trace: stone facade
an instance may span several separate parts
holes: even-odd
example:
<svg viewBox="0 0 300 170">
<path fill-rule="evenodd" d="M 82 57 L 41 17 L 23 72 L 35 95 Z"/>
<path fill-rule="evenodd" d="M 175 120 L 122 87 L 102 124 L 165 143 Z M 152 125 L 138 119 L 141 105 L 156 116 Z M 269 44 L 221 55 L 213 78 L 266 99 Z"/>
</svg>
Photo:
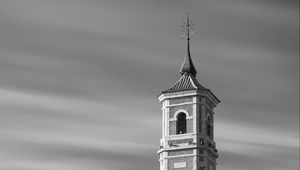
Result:
<svg viewBox="0 0 300 170">
<path fill-rule="evenodd" d="M 162 136 L 160 144 L 160 149 L 158 152 L 160 156 L 160 170 L 216 170 L 216 159 L 218 156 L 214 139 L 213 133 L 212 131 L 210 137 L 207 133 L 210 126 L 213 132 L 213 121 L 214 116 L 213 108 L 217 105 L 218 101 L 213 96 L 208 93 L 201 93 L 201 91 L 190 91 L 183 93 L 162 94 L 158 98 L 162 104 Z M 182 113 L 186 115 L 186 133 L 182 134 L 176 134 L 178 126 L 177 119 L 178 115 Z"/>
</svg>

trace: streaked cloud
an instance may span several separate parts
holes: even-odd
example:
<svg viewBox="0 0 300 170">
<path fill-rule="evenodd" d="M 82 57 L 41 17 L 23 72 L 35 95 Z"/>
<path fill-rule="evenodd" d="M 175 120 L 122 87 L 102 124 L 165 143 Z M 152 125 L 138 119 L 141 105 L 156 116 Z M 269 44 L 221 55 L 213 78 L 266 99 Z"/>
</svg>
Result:
<svg viewBox="0 0 300 170">
<path fill-rule="evenodd" d="M 161 129 L 161 112 L 159 103 L 154 97 L 174 83 L 179 78 L 179 70 L 185 51 L 185 41 L 180 39 L 181 33 L 178 27 L 186 12 L 190 12 L 196 24 L 191 46 L 193 58 L 198 71 L 198 81 L 210 89 L 223 101 L 215 110 L 215 131 L 217 146 L 220 156 L 218 160 L 218 170 L 293 170 L 299 168 L 299 105 L 298 18 L 297 2 L 292 0 L 284 1 L 232 0 L 202 1 L 192 0 L 186 1 L 104 0 L 98 1 L 88 0 L 84 1 L 70 0 L 57 1 L 19 0 L 2 0 L 0 4 L 0 160 L 0 169 L 11 170 L 69 170 L 95 169 L 108 170 L 147 170 L 158 169 L 159 164 L 156 152 L 158 148 Z"/>
</svg>

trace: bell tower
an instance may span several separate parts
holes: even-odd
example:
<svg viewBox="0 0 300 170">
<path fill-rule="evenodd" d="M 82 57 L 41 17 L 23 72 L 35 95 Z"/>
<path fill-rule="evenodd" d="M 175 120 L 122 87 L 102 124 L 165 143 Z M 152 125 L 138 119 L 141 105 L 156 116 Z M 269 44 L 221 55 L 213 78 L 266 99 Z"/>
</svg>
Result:
<svg viewBox="0 0 300 170">
<path fill-rule="evenodd" d="M 187 15 L 187 20 L 185 24 L 187 33 L 186 37 L 187 43 L 187 50 L 185 58 L 180 71 L 181 76 L 177 82 L 173 86 L 166 90 L 162 91 L 158 98 L 162 106 L 162 137 L 160 141 L 160 149 L 158 150 L 160 166 L 160 170 L 216 170 L 216 159 L 218 155 L 214 138 L 214 109 L 220 101 L 211 91 L 210 89 L 204 87 L 197 81 L 196 76 L 197 72 L 193 64 L 190 52 L 190 22 L 189 15 Z"/>
</svg>

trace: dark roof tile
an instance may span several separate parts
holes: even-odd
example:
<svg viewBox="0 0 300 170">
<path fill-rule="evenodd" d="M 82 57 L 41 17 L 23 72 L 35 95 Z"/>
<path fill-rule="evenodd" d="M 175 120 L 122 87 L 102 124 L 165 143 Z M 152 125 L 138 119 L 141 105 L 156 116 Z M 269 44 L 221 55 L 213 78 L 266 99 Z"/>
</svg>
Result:
<svg viewBox="0 0 300 170">
<path fill-rule="evenodd" d="M 168 93 L 172 93 L 184 91 L 187 91 L 201 89 L 207 89 L 201 85 L 200 84 L 194 76 L 193 74 L 184 74 L 172 87 L 162 92 L 163 94 Z"/>
</svg>

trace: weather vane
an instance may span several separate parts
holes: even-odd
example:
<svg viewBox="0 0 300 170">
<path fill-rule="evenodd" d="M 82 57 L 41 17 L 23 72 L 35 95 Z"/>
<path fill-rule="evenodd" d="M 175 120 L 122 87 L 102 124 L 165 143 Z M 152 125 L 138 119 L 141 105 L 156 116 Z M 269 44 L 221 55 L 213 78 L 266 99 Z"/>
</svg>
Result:
<svg viewBox="0 0 300 170">
<path fill-rule="evenodd" d="M 184 33 L 182 36 L 182 37 L 188 39 L 186 40 L 190 40 L 190 34 L 193 34 L 193 28 L 194 24 L 193 19 L 190 19 L 189 13 L 187 13 L 186 20 L 187 21 L 183 21 L 181 25 L 182 30 Z"/>
</svg>

